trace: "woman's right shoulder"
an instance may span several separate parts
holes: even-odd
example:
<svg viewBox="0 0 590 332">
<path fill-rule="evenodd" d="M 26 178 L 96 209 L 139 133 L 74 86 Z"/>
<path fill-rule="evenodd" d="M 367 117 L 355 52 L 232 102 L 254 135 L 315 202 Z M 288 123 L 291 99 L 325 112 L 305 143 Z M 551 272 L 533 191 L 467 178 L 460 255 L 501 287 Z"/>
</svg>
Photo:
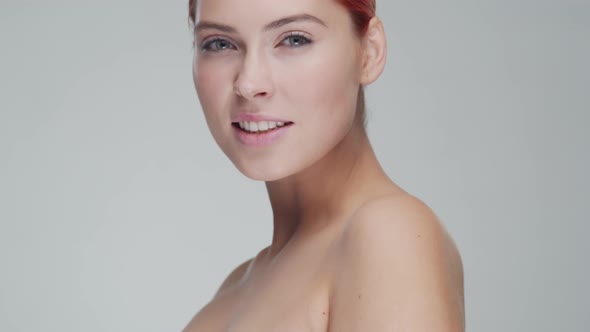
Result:
<svg viewBox="0 0 590 332">
<path fill-rule="evenodd" d="M 232 270 L 222 283 L 218 289 L 214 297 L 214 299 L 226 291 L 232 288 L 242 279 L 247 272 L 251 264 L 255 258 L 251 258 L 240 264 Z"/>
<path fill-rule="evenodd" d="M 254 264 L 265 256 L 269 248 L 270 247 L 266 247 L 259 252 L 255 257 L 251 258 L 240 264 L 235 268 L 233 269 L 222 283 L 215 295 L 214 298 L 216 298 L 227 290 L 231 289 L 241 281 L 248 273 L 251 269 Z"/>
</svg>

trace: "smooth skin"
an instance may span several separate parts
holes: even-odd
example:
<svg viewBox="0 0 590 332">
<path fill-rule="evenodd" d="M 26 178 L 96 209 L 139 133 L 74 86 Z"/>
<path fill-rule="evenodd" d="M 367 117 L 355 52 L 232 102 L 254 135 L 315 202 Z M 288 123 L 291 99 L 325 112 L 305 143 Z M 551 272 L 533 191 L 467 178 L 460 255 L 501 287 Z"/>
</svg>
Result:
<svg viewBox="0 0 590 332">
<path fill-rule="evenodd" d="M 373 17 L 365 35 L 358 37 L 346 9 L 332 0 L 199 0 L 197 8 L 196 51 L 193 67 L 195 86 L 209 127 L 218 145 L 241 172 L 252 179 L 265 181 L 273 212 L 273 237 L 270 245 L 232 271 L 209 303 L 196 314 L 184 332 L 321 332 L 464 331 L 463 269 L 460 256 L 454 243 L 429 207 L 394 183 L 383 171 L 370 144 L 357 111 L 358 87 L 370 84 L 382 74 L 387 54 L 385 33 L 380 18 Z M 248 112 L 289 119 L 293 124 L 279 141 L 268 147 L 245 146 L 235 139 L 230 118 L 238 112 Z"/>
</svg>

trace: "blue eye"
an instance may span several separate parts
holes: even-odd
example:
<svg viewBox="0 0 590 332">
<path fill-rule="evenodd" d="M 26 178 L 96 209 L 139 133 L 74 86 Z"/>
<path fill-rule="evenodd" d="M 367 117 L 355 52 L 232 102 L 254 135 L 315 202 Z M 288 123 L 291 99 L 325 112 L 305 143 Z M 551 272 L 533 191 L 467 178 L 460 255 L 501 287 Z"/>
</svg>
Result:
<svg viewBox="0 0 590 332">
<path fill-rule="evenodd" d="M 215 39 L 208 41 L 202 45 L 201 50 L 208 52 L 219 52 L 228 49 L 235 49 L 235 46 L 234 46 L 228 41 L 224 39 L 219 38 L 215 38 Z"/>
<path fill-rule="evenodd" d="M 293 33 L 288 36 L 284 38 L 281 44 L 291 47 L 298 48 L 296 47 L 301 47 L 312 42 L 309 38 L 300 33 Z"/>
</svg>

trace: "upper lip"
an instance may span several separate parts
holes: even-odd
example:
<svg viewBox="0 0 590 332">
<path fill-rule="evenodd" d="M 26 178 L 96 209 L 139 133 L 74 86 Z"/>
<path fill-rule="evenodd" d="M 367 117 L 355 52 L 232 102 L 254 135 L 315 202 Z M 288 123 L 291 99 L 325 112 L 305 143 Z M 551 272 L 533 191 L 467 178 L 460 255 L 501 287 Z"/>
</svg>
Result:
<svg viewBox="0 0 590 332">
<path fill-rule="evenodd" d="M 240 122 L 259 122 L 263 121 L 280 122 L 286 123 L 291 121 L 271 116 L 263 115 L 264 114 L 246 113 L 239 113 L 233 116 L 232 116 L 231 120 L 233 123 Z"/>
</svg>

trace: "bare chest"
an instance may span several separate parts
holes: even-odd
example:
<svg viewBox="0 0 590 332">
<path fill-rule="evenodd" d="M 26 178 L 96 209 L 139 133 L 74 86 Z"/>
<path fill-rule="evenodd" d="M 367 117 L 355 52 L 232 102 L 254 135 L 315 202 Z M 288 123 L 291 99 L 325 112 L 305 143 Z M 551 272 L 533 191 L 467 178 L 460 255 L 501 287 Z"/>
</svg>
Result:
<svg viewBox="0 0 590 332">
<path fill-rule="evenodd" d="M 265 288 L 254 287 L 235 297 L 232 310 L 227 317 L 227 325 L 219 332 L 299 332 L 303 331 L 314 332 L 327 332 L 329 306 L 327 288 L 319 284 L 311 283 L 307 284 L 285 283 L 280 285 L 269 285 Z"/>
<path fill-rule="evenodd" d="M 184 332 L 303 332 L 326 332 L 328 328 L 329 312 L 329 291 L 331 276 L 330 255 L 324 252 L 316 252 L 315 255 L 288 260 L 259 273 L 254 270 L 248 280 L 221 294 L 203 309 Z"/>
</svg>

